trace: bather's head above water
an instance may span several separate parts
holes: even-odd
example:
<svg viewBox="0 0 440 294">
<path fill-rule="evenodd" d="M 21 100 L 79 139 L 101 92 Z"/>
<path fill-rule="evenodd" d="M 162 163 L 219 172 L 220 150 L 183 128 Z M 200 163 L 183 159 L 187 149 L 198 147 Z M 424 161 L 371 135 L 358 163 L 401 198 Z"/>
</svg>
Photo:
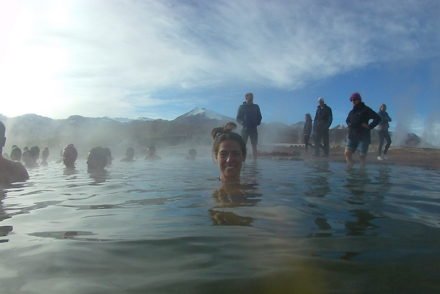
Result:
<svg viewBox="0 0 440 294">
<path fill-rule="evenodd" d="M 93 147 L 89 153 L 87 160 L 88 171 L 102 171 L 109 164 L 108 159 L 109 161 L 109 154 L 107 148 L 99 147 Z"/>
<path fill-rule="evenodd" d="M 63 163 L 65 164 L 66 168 L 74 168 L 75 166 L 75 162 L 77 158 L 78 154 L 77 150 L 73 144 L 70 144 L 66 146 L 63 151 Z"/>
<path fill-rule="evenodd" d="M 222 134 L 217 136 L 214 142 L 213 147 L 213 155 L 218 165 L 220 172 L 220 180 L 224 183 L 239 183 L 242 164 L 245 160 L 246 156 L 246 146 L 242 138 L 239 134 L 228 132 Z"/>
</svg>

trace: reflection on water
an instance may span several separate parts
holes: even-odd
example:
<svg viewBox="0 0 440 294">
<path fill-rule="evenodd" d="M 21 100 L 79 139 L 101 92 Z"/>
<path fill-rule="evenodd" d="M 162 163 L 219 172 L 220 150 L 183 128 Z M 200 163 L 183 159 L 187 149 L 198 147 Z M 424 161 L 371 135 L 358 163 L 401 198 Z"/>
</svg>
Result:
<svg viewBox="0 0 440 294">
<path fill-rule="evenodd" d="M 258 160 L 244 163 L 241 186 L 221 186 L 218 180 L 218 170 L 210 159 L 199 158 L 195 161 L 180 161 L 164 159 L 159 162 L 136 161 L 128 165 L 116 161 L 103 173 L 88 173 L 84 162 L 79 162 L 76 169 L 67 171 L 59 164 L 31 169 L 31 179 L 25 184 L 3 187 L 0 194 L 0 249 L 3 255 L 0 270 L 1 293 L 274 293 L 409 293 L 413 292 L 432 293 L 439 289 L 440 239 L 439 171 L 381 165 L 347 171 L 342 163 Z"/>
<path fill-rule="evenodd" d="M 223 185 L 218 189 L 214 191 L 213 196 L 215 203 L 215 205 L 209 212 L 214 225 L 227 225 L 248 226 L 252 224 L 254 218 L 247 216 L 243 216 L 231 210 L 225 210 L 226 208 L 231 209 L 243 206 L 255 206 L 260 200 L 261 194 L 257 191 L 258 185 L 254 183 L 255 184 L 243 184 Z"/>
</svg>

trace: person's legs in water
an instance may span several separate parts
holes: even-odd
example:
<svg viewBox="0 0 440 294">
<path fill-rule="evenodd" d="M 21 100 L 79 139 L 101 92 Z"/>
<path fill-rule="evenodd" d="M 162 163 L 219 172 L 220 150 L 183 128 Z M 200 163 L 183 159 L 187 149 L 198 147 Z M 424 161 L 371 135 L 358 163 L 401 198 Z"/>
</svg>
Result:
<svg viewBox="0 0 440 294">
<path fill-rule="evenodd" d="M 384 131 L 380 130 L 378 134 L 379 134 L 379 141 L 377 157 L 378 160 L 382 160 L 383 159 L 382 156 L 382 150 L 385 136 Z"/>
<path fill-rule="evenodd" d="M 304 135 L 305 153 L 306 152 L 307 154 L 308 150 L 310 136 L 308 135 Z"/>
<path fill-rule="evenodd" d="M 384 135 L 384 137 L 387 142 L 385 146 L 383 154 L 385 158 L 386 157 L 388 150 L 392 142 L 391 139 L 390 135 L 388 131 L 386 131 Z"/>
<path fill-rule="evenodd" d="M 254 128 L 249 130 L 249 134 L 252 147 L 253 153 L 253 159 L 256 160 L 257 158 L 257 151 L 258 137 L 258 133 L 257 128 Z"/>
<path fill-rule="evenodd" d="M 320 152 L 322 137 L 322 132 L 320 131 L 316 131 L 314 135 L 315 149 L 314 155 L 317 156 L 321 155 L 320 154 Z"/>
<path fill-rule="evenodd" d="M 247 129 L 243 127 L 241 132 L 241 136 L 245 144 L 246 146 L 247 144 L 248 138 L 249 136 L 248 129 Z"/>
<path fill-rule="evenodd" d="M 365 168 L 366 162 L 366 157 L 368 152 L 369 144 L 369 143 L 363 140 L 361 141 L 360 142 L 358 148 L 359 148 L 360 160 L 360 166 L 361 168 Z"/>
<path fill-rule="evenodd" d="M 323 145 L 324 152 L 324 156 L 328 157 L 329 155 L 329 131 L 330 130 L 326 129 L 322 131 Z"/>
<path fill-rule="evenodd" d="M 347 165 L 347 168 L 351 169 L 352 168 L 354 163 L 353 158 L 352 159 L 353 154 L 357 148 L 359 141 L 355 140 L 352 140 L 348 139 L 345 151 L 345 157 Z"/>
</svg>

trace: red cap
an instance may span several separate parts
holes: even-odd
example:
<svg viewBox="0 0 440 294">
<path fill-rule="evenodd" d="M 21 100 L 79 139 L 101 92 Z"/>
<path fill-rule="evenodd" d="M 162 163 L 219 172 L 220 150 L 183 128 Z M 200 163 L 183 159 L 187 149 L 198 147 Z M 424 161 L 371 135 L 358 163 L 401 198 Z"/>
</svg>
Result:
<svg viewBox="0 0 440 294">
<path fill-rule="evenodd" d="M 358 100 L 362 101 L 361 95 L 357 92 L 353 93 L 350 97 L 350 101 Z"/>
</svg>

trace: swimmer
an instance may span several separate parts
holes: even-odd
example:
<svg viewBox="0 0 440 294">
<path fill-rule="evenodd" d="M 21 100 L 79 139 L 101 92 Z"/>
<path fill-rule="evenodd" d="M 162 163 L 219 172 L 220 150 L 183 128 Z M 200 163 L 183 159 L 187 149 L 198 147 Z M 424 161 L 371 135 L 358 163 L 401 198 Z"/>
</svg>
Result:
<svg viewBox="0 0 440 294">
<path fill-rule="evenodd" d="M 96 171 L 103 171 L 108 164 L 108 152 L 106 148 L 100 147 L 95 147 L 90 150 L 90 151 L 88 155 L 87 162 L 88 170 L 89 172 Z"/>
<path fill-rule="evenodd" d="M 235 183 L 240 184 L 240 176 L 242 165 L 245 160 L 246 156 L 246 146 L 241 136 L 238 134 L 231 132 L 223 132 L 225 133 L 217 134 L 213 144 L 213 155 L 218 165 L 220 172 L 220 179 L 222 183 L 227 184 Z"/>
<path fill-rule="evenodd" d="M 4 124 L 0 121 L 0 184 L 10 184 L 16 182 L 21 182 L 26 181 L 29 177 L 28 173 L 25 167 L 19 162 L 13 161 L 6 159 L 2 156 L 3 148 L 5 144 L 6 140 L 5 133 L 5 128 Z"/>
<path fill-rule="evenodd" d="M 78 154 L 77 150 L 73 144 L 68 144 L 64 149 L 62 154 L 63 162 L 66 168 L 70 168 L 71 169 L 75 168 L 75 162 L 77 158 Z"/>
</svg>

